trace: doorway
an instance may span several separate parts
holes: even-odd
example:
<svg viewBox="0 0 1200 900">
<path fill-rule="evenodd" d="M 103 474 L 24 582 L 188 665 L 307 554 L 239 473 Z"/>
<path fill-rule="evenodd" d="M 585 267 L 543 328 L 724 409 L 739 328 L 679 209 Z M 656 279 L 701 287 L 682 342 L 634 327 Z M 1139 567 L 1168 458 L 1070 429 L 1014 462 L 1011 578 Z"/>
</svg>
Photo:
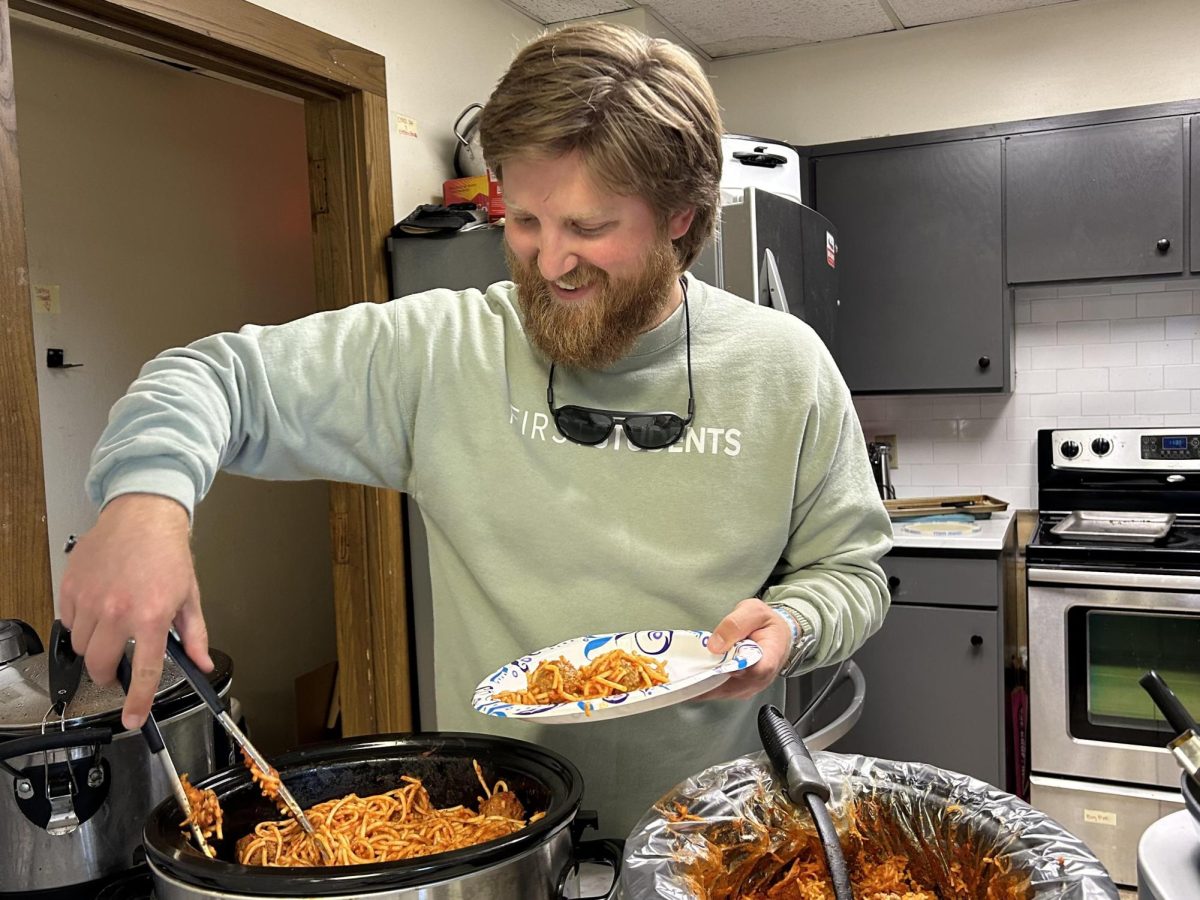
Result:
<svg viewBox="0 0 1200 900">
<path fill-rule="evenodd" d="M 390 225 L 391 207 L 382 58 L 240 0 L 218 0 L 200 22 L 185 2 L 117 2 L 17 0 L 10 5 L 31 28 L 47 22 L 149 54 L 163 62 L 127 59 L 141 66 L 165 66 L 163 74 L 185 77 L 188 90 L 247 91 L 294 127 L 299 106 L 308 191 L 287 201 L 310 240 L 307 260 L 310 307 L 296 312 L 269 306 L 303 292 L 278 286 L 242 296 L 244 321 L 266 322 L 364 300 L 387 300 L 382 243 Z M 6 434 L 0 552 L 0 616 L 26 618 L 45 636 L 52 609 L 50 553 L 61 536 L 49 532 L 44 509 L 64 460 L 47 458 L 43 477 L 42 442 L 38 397 L 38 366 L 56 325 L 65 344 L 67 312 L 87 303 L 87 287 L 77 278 L 55 279 L 45 255 L 84 253 L 77 241 L 44 240 L 30 230 L 31 269 L 21 226 L 25 207 L 35 230 L 42 215 L 40 200 L 24 200 L 14 113 L 22 90 L 20 64 L 14 80 L 9 2 L 0 0 L 0 84 L 14 85 L 0 107 L 4 141 L 0 142 L 0 208 L 5 212 L 5 235 L 0 244 L 0 270 L 19 276 L 0 283 L 0 316 L 8 326 L 0 343 L 0 409 L 20 425 Z M 408 729 L 410 720 L 406 609 L 399 496 L 391 492 L 335 484 L 315 486 L 327 493 L 325 546 L 325 622 L 331 620 L 340 669 L 340 699 L 345 734 Z M 141 357 L 210 329 L 196 301 L 179 303 L 182 275 L 157 269 L 170 257 L 159 248 L 132 256 L 133 271 L 118 273 L 133 285 L 180 284 L 180 290 L 155 293 L 147 302 L 175 307 L 171 327 L 181 331 Z M 258 647 L 266 641 L 295 642 L 292 632 L 279 622 L 257 621 L 242 602 L 235 614 L 250 617 L 230 626 L 250 629 Z M 45 312 L 35 341 L 29 274 L 59 289 L 42 295 L 59 313 Z M 229 535 L 206 530 L 207 505 L 196 523 L 197 554 L 216 555 Z M 179 142 L 172 151 L 177 163 L 195 152 L 192 123 L 178 122 L 178 130 L 158 129 Z M 44 390 L 83 395 L 69 379 L 90 373 L 86 368 L 54 371 Z M 254 484 L 249 504 L 260 509 L 278 500 L 279 485 Z M 95 361 L 77 358 L 98 373 L 130 363 L 103 358 L 107 350 L 96 349 Z M 238 273 L 247 283 L 266 254 L 259 243 Z M 324 498 L 290 484 L 301 492 L 285 500 L 319 510 Z M 202 259 L 213 247 L 175 248 L 173 259 Z M 161 210 L 153 237 L 183 229 Z M 272 545 L 268 551 L 288 562 L 303 558 L 306 551 Z M 238 569 L 256 578 L 263 566 L 253 557 Z M 137 193 L 158 196 L 170 191 L 166 180 Z M 49 176 L 31 161 L 30 188 Z M 229 232 L 218 223 L 208 234 L 219 243 Z M 213 631 L 218 599 L 205 604 Z M 217 484 L 212 498 L 243 489 Z M 77 442 L 57 441 L 79 460 Z M 247 90 L 246 84 L 270 90 L 276 97 Z M 238 585 L 252 593 L 269 591 L 260 585 Z M 144 323 L 134 320 L 122 325 L 137 332 Z M 47 434 L 47 453 L 60 436 Z M 65 221 L 70 209 L 58 209 L 54 215 Z M 63 143 L 79 136 L 74 133 L 55 138 Z M 60 207 L 72 195 L 56 194 Z M 205 548 L 210 533 L 218 549 Z"/>
</svg>

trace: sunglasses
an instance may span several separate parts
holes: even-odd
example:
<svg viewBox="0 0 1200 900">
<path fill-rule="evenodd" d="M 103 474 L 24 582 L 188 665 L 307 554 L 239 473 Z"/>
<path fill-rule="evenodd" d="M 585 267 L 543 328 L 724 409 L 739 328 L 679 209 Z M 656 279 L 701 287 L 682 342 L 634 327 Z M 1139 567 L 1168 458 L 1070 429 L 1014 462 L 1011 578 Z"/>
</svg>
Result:
<svg viewBox="0 0 1200 900">
<path fill-rule="evenodd" d="M 550 412 L 559 433 L 574 443 L 591 446 L 601 444 L 610 437 L 615 427 L 620 424 L 630 442 L 641 449 L 654 450 L 669 447 L 680 439 L 694 418 L 694 393 L 690 349 L 690 317 L 687 300 L 686 283 L 684 284 L 685 337 L 689 396 L 686 419 L 672 412 L 634 412 L 607 410 L 573 405 L 555 406 L 553 387 L 555 365 L 551 362 L 547 395 Z"/>
</svg>

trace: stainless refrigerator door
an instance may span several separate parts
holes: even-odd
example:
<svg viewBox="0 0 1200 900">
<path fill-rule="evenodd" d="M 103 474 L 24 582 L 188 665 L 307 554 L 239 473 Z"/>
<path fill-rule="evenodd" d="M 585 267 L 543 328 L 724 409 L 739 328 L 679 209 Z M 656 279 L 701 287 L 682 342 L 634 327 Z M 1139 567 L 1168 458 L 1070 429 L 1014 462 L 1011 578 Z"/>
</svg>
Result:
<svg viewBox="0 0 1200 900">
<path fill-rule="evenodd" d="M 753 302 L 779 309 L 784 308 L 779 294 L 786 295 L 787 311 L 807 322 L 828 346 L 832 345 L 837 308 L 836 231 L 830 222 L 814 211 L 790 199 L 752 188 L 746 188 L 742 202 L 722 207 L 719 250 L 724 289 Z M 772 290 L 771 275 L 777 276 L 781 290 Z"/>
</svg>

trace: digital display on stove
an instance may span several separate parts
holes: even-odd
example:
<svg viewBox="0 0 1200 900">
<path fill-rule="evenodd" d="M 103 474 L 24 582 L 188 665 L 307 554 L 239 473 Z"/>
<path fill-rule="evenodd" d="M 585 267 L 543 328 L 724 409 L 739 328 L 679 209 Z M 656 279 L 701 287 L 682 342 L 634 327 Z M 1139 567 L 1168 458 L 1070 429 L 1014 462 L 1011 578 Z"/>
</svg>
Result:
<svg viewBox="0 0 1200 900">
<path fill-rule="evenodd" d="M 1164 450 L 1186 450 L 1188 445 L 1188 440 L 1186 436 L 1163 436 L 1161 439 L 1161 445 Z"/>
</svg>

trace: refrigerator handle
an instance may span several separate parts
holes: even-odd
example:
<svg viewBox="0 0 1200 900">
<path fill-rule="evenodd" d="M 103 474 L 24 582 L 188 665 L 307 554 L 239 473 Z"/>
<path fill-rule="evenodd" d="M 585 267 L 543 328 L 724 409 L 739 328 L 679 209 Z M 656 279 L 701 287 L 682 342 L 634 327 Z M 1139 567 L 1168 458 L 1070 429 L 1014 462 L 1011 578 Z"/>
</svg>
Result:
<svg viewBox="0 0 1200 900">
<path fill-rule="evenodd" d="M 774 255 L 771 249 L 766 249 L 763 254 L 763 258 L 759 273 L 760 296 L 758 300 L 759 304 L 774 308 L 786 313 L 792 313 L 789 305 Z M 802 310 L 795 313 L 803 319 Z"/>
</svg>

